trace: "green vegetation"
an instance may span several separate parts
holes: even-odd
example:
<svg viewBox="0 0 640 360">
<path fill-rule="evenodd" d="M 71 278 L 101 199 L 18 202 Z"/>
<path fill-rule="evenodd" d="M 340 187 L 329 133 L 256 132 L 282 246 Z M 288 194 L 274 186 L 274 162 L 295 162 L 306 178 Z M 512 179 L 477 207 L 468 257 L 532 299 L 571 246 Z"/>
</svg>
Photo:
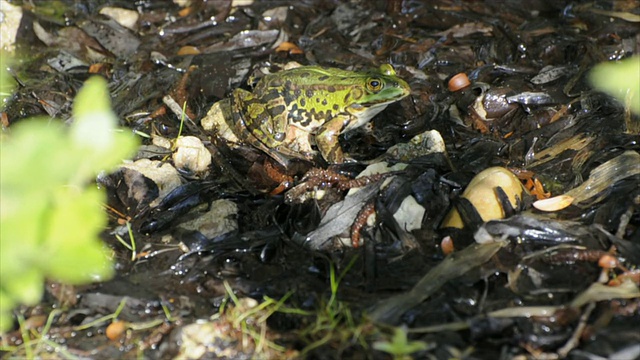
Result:
<svg viewBox="0 0 640 360">
<path fill-rule="evenodd" d="M 97 172 L 112 169 L 136 150 L 137 142 L 134 136 L 117 130 L 117 118 L 111 111 L 106 81 L 98 76 L 88 80 L 76 96 L 73 109 L 74 121 L 69 127 L 54 119 L 30 119 L 21 121 L 0 137 L 0 273 L 2 277 L 0 288 L 0 331 L 6 331 L 12 324 L 11 310 L 18 304 L 33 305 L 41 300 L 45 278 L 69 284 L 79 284 L 103 280 L 111 276 L 113 270 L 104 247 L 98 236 L 107 223 L 107 216 L 101 208 L 106 196 L 93 183 Z M 4 92 L 9 79 L 3 72 L 0 87 Z"/>
<path fill-rule="evenodd" d="M 302 356 L 319 347 L 326 346 L 341 349 L 340 352 L 353 345 L 357 345 L 366 350 L 370 349 L 371 340 L 376 339 L 373 343 L 373 349 L 391 354 L 395 360 L 409 358 L 409 354 L 431 348 L 431 345 L 421 341 L 408 341 L 406 329 L 375 323 L 364 314 L 354 315 L 351 310 L 348 303 L 338 300 L 337 296 L 340 283 L 350 268 L 354 265 L 356 258 L 353 259 L 340 274 L 336 276 L 335 266 L 331 263 L 330 272 L 330 286 L 331 294 L 328 301 L 322 301 L 318 309 L 312 315 L 316 317 L 313 322 L 309 324 L 300 331 L 301 337 L 310 343 L 300 352 Z"/>
<path fill-rule="evenodd" d="M 362 314 L 354 315 L 349 304 L 338 299 L 338 290 L 341 281 L 355 262 L 355 257 L 338 276 L 334 264 L 330 265 L 329 279 L 331 292 L 328 299 L 321 299 L 317 308 L 312 311 L 304 310 L 284 305 L 294 292 L 290 291 L 278 300 L 265 296 L 260 304 L 250 298 L 238 298 L 228 283 L 223 282 L 227 293 L 226 301 L 222 303 L 218 314 L 211 319 L 214 323 L 231 323 L 231 328 L 239 331 L 243 338 L 242 344 L 247 342 L 243 339 L 251 339 L 251 343 L 254 344 L 253 355 L 259 358 L 271 358 L 276 357 L 289 358 L 306 357 L 314 350 L 323 347 L 336 348 L 339 354 L 354 347 L 366 350 L 376 350 L 387 353 L 397 360 L 409 359 L 411 353 L 429 350 L 435 345 L 420 341 L 412 341 L 408 339 L 406 329 L 375 323 Z M 293 352 L 278 344 L 277 340 L 279 336 L 267 329 L 267 318 L 276 312 L 297 316 L 304 320 L 304 324 L 296 333 L 306 342 L 306 346 L 298 352 Z M 222 324 L 217 328 L 226 328 Z"/>
<path fill-rule="evenodd" d="M 372 344 L 374 349 L 388 353 L 392 355 L 394 359 L 411 359 L 410 354 L 419 351 L 423 351 L 429 349 L 430 345 L 422 341 L 409 341 L 407 337 L 407 333 L 405 329 L 401 328 L 395 328 L 393 337 L 392 337 L 391 341 L 379 341 Z"/>
<path fill-rule="evenodd" d="M 341 346 L 346 348 L 356 342 L 365 349 L 369 347 L 364 338 L 377 330 L 365 318 L 360 318 L 360 321 L 356 321 L 347 303 L 338 300 L 337 296 L 340 283 L 350 268 L 354 265 L 356 258 L 354 257 L 341 273 L 337 277 L 334 264 L 330 264 L 330 286 L 331 294 L 328 301 L 322 300 L 319 307 L 315 313 L 315 321 L 300 331 L 300 336 L 309 342 L 307 346 L 302 350 L 302 355 L 306 354 L 316 348 L 330 344 Z"/>
<path fill-rule="evenodd" d="M 640 115 L 640 56 L 634 56 L 618 62 L 608 62 L 599 64 L 593 68 L 589 75 L 590 80 L 595 87 L 615 97 L 628 107 L 633 112 Z"/>
<path fill-rule="evenodd" d="M 54 309 L 48 316 L 44 325 L 41 330 L 36 329 L 29 326 L 23 316 L 19 314 L 17 317 L 20 325 L 21 336 L 23 340 L 23 344 L 12 347 L 3 347 L 0 350 L 9 352 L 5 356 L 10 359 L 31 359 L 38 358 L 47 348 L 54 349 L 53 352 L 60 354 L 61 358 L 68 359 L 78 359 L 64 347 L 52 340 L 48 339 L 48 335 L 54 320 L 62 311 L 58 309 Z"/>
<path fill-rule="evenodd" d="M 292 292 L 287 293 L 279 300 L 275 300 L 265 295 L 263 302 L 259 304 L 250 298 L 245 298 L 239 299 L 234 293 L 229 284 L 225 280 L 224 284 L 227 294 L 226 302 L 221 305 L 218 315 L 213 318 L 219 321 L 224 318 L 231 323 L 233 329 L 239 329 L 243 335 L 250 337 L 255 345 L 255 355 L 267 357 L 270 351 L 275 351 L 279 353 L 284 353 L 287 349 L 266 338 L 267 328 L 267 318 L 277 311 L 281 312 L 303 314 L 303 311 L 296 309 L 290 309 L 284 306 L 285 301 L 291 296 Z M 229 306 L 232 302 L 234 306 Z"/>
</svg>

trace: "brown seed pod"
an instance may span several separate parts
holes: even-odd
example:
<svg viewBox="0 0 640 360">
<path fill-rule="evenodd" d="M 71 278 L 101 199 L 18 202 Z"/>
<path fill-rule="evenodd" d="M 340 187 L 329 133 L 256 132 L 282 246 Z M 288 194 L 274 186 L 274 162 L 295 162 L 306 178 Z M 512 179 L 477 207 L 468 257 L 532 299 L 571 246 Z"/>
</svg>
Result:
<svg viewBox="0 0 640 360">
<path fill-rule="evenodd" d="M 451 78 L 448 83 L 448 89 L 453 92 L 458 91 L 470 85 L 471 83 L 468 77 L 465 73 L 458 73 Z"/>
<path fill-rule="evenodd" d="M 116 340 L 121 337 L 124 332 L 126 331 L 127 327 L 127 323 L 124 321 L 116 320 L 107 326 L 105 333 L 108 339 L 112 340 Z"/>
<path fill-rule="evenodd" d="M 449 236 L 446 236 L 441 240 L 441 244 L 440 244 L 442 251 L 444 255 L 448 255 L 454 252 L 455 250 L 454 243 L 453 239 Z"/>
</svg>

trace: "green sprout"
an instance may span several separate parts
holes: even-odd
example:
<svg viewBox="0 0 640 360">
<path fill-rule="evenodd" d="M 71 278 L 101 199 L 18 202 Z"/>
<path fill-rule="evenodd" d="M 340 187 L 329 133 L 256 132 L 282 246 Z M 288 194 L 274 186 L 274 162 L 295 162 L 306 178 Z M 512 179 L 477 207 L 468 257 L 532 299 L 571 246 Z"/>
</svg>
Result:
<svg viewBox="0 0 640 360">
<path fill-rule="evenodd" d="M 432 346 L 422 341 L 409 341 L 407 337 L 407 331 L 400 327 L 394 329 L 394 333 L 390 341 L 383 341 L 373 342 L 373 349 L 391 354 L 395 360 L 412 359 L 409 355 L 415 352 L 427 350 Z"/>
</svg>

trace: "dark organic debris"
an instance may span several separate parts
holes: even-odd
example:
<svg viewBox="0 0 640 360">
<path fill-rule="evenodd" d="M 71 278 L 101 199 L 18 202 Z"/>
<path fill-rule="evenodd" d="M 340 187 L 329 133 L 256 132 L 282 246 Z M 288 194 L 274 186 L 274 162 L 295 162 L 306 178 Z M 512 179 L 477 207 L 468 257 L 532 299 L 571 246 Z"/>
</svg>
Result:
<svg viewBox="0 0 640 360">
<path fill-rule="evenodd" d="M 637 1 L 507 1 L 226 1 L 62 1 L 48 2 L 10 2 L 24 13 L 15 45 L 21 58 L 10 69 L 19 86 L 2 110 L 3 129 L 37 114 L 71 120 L 71 102 L 83 82 L 93 74 L 108 78 L 114 108 L 122 126 L 140 135 L 144 142 L 135 159 L 112 174 L 101 174 L 97 182 L 109 195 L 106 207 L 111 219 L 102 236 L 113 254 L 117 275 L 111 281 L 69 289 L 52 282 L 40 306 L 15 310 L 26 318 L 24 328 L 1 335 L 8 356 L 22 357 L 29 336 L 52 314 L 45 346 L 33 345 L 41 358 L 49 351 L 84 358 L 214 358 L 405 358 L 638 358 L 640 310 L 640 119 L 625 103 L 595 89 L 586 76 L 600 62 L 622 60 L 640 52 Z M 291 136 L 290 148 L 269 149 L 259 131 L 280 126 L 271 116 L 289 105 L 299 124 L 306 105 L 322 120 L 303 93 L 290 92 L 265 96 L 270 102 L 236 101 L 228 96 L 238 88 L 250 95 L 260 78 L 297 65 L 318 65 L 355 71 L 377 68 L 390 63 L 412 92 L 377 115 L 367 125 L 340 135 L 338 146 L 348 155 L 344 164 L 330 166 L 318 155 L 314 136 L 288 124 L 273 137 Z M 235 140 L 232 131 L 209 119 L 222 112 L 247 135 Z M 536 206 L 532 202 L 560 196 L 564 203 Z M 338 107 L 344 99 L 326 98 Z M 371 103 L 350 108 L 356 113 Z"/>
</svg>

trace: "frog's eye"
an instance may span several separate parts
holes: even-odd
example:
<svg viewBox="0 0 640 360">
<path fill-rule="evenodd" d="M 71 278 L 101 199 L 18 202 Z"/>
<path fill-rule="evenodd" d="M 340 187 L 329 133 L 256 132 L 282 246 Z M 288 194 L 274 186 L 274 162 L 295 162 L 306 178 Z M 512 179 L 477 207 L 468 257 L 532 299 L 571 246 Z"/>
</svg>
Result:
<svg viewBox="0 0 640 360">
<path fill-rule="evenodd" d="M 367 81 L 367 86 L 368 90 L 375 92 L 377 92 L 381 90 L 383 86 L 383 85 L 382 81 L 376 78 L 372 78 Z"/>
</svg>

